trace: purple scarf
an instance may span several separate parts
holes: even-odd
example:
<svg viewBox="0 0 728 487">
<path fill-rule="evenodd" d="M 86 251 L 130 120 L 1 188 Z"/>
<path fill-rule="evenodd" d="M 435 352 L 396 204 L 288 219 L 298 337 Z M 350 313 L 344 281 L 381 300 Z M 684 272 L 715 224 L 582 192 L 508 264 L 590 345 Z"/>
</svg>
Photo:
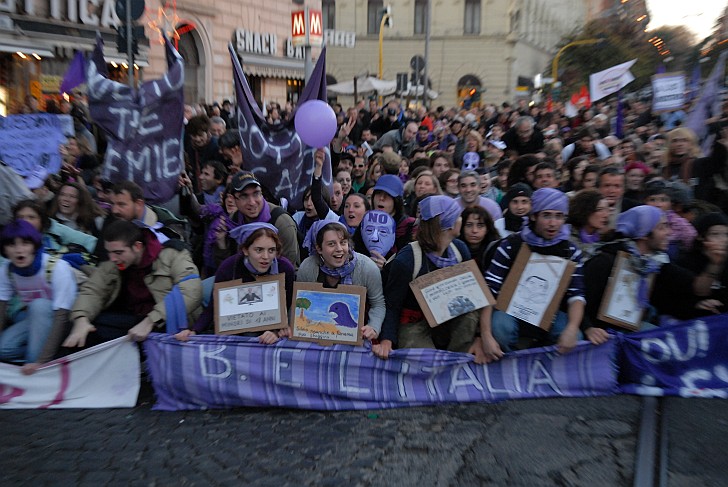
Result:
<svg viewBox="0 0 728 487">
<path fill-rule="evenodd" d="M 521 239 L 530 246 L 537 247 L 549 247 L 555 245 L 564 240 L 569 240 L 570 234 L 570 225 L 564 224 L 555 238 L 548 240 L 534 233 L 528 225 L 525 225 L 521 231 Z"/>
<path fill-rule="evenodd" d="M 591 244 L 596 243 L 600 241 L 601 235 L 596 231 L 592 234 L 587 233 L 583 228 L 579 230 L 579 237 L 582 242 L 586 244 Z"/>
<path fill-rule="evenodd" d="M 251 274 L 255 276 L 266 275 L 275 275 L 279 274 L 278 259 L 274 258 L 268 271 L 264 273 L 262 273 L 255 268 L 252 264 L 247 257 L 244 257 L 244 264 L 246 268 Z"/>
<path fill-rule="evenodd" d="M 226 225 L 227 228 L 232 228 L 236 226 L 228 216 L 223 208 L 217 203 L 212 205 L 204 205 L 201 209 L 200 215 L 203 220 L 211 222 L 205 235 L 205 239 L 203 247 L 203 262 L 207 270 L 211 270 L 214 274 L 215 266 L 214 254 L 217 241 L 217 230 L 222 225 Z"/>
<path fill-rule="evenodd" d="M 451 266 L 458 264 L 458 260 L 453 249 L 451 245 L 448 245 L 445 253 L 445 257 L 439 255 L 435 252 L 429 252 L 426 254 L 429 260 L 438 268 L 443 268 Z"/>
<path fill-rule="evenodd" d="M 351 251 L 350 258 L 343 266 L 336 268 L 332 268 L 323 263 L 323 259 L 319 269 L 325 274 L 332 277 L 340 277 L 340 284 L 353 285 L 353 272 L 357 262 L 356 253 L 352 252 Z"/>
<path fill-rule="evenodd" d="M 624 244 L 630 255 L 629 260 L 631 268 L 639 275 L 640 279 L 637 299 L 641 309 L 646 309 L 649 305 L 649 283 L 648 279 L 651 274 L 658 273 L 665 262 L 659 260 L 652 255 L 642 255 L 632 240 L 627 240 Z"/>
</svg>

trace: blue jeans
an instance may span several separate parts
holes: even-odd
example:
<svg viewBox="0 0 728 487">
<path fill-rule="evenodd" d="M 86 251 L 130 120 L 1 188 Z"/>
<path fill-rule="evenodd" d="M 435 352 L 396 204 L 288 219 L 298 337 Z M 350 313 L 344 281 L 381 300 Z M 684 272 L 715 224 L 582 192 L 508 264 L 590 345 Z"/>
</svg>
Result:
<svg viewBox="0 0 728 487">
<path fill-rule="evenodd" d="M 503 352 L 511 352 L 517 344 L 519 339 L 521 326 L 529 327 L 533 326 L 499 310 L 493 310 L 491 322 L 491 331 L 494 338 L 500 346 Z M 566 327 L 568 322 L 567 314 L 559 310 L 556 314 L 550 330 L 544 332 L 552 343 L 556 343 L 559 337 Z M 577 337 L 580 340 L 584 337 L 580 330 Z M 539 332 L 540 328 L 533 331 Z"/>
<path fill-rule="evenodd" d="M 51 299 L 36 299 L 28 305 L 27 309 L 17 314 L 15 318 L 15 322 L 0 334 L 0 360 L 23 361 L 27 363 L 35 362 L 39 357 L 53 324 L 53 311 Z"/>
</svg>

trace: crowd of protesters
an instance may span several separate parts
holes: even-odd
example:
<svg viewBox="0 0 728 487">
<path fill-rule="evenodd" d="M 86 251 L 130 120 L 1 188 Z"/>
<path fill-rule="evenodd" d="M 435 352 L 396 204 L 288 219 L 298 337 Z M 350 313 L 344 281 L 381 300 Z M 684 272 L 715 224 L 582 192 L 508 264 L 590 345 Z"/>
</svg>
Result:
<svg viewBox="0 0 728 487">
<path fill-rule="evenodd" d="M 565 105 L 509 104 L 462 108 L 410 109 L 394 98 L 381 105 L 367 99 L 348 109 L 334 103 L 339 129 L 330 147 L 316 150 L 313 175 L 301 208 L 288 208 L 286 198 L 261 184 L 242 155 L 234 105 L 225 99 L 222 105 L 185 107 L 185 170 L 179 177 L 179 214 L 145 202 L 142 188 L 127 180 L 113 184 L 100 176 L 103 146 L 81 101 L 58 111 L 74 115 L 77 135 L 62 148 L 64 163 L 60 174 L 35 173 L 25 179 L 29 196 L 16 202 L 0 234 L 0 360 L 21 364 L 27 374 L 62 354 L 126 335 L 141 342 L 153 331 L 170 332 L 183 341 L 214 329 L 214 282 L 254 282 L 259 275 L 284 274 L 287 303 L 290 308 L 294 280 L 316 282 L 329 289 L 344 284 L 366 286 L 367 318 L 361 334 L 373 343 L 372 352 L 385 360 L 395 348 L 435 348 L 473 354 L 478 363 L 491 362 L 518 348 L 554 344 L 565 354 L 583 337 L 597 345 L 607 340 L 612 325 L 599 319 L 599 309 L 617 255 L 627 255 L 638 284 L 642 328 L 659 326 L 666 316 L 682 319 L 726 311 L 728 276 L 728 103 L 705 123 L 715 142 L 705 154 L 695 133 L 674 116 L 654 116 L 647 101 L 628 102 L 619 118 L 614 100 L 598 102 L 567 117 Z M 408 284 L 419 276 L 474 258 L 492 294 L 497 298 L 524 243 L 531 251 L 571 260 L 575 268 L 550 328 L 538 328 L 492 307 L 466 312 L 432 329 Z M 294 115 L 294 105 L 264 106 L 268 124 L 286 123 Z M 290 334 L 287 329 L 252 334 L 269 345 Z M 331 154 L 333 181 L 330 187 L 322 181 L 327 149 Z M 391 247 L 371 245 L 386 233 L 394 234 Z M 534 293 L 552 283 L 534 282 L 528 284 Z M 370 225 L 368 215 L 376 213 L 379 226 Z"/>
</svg>

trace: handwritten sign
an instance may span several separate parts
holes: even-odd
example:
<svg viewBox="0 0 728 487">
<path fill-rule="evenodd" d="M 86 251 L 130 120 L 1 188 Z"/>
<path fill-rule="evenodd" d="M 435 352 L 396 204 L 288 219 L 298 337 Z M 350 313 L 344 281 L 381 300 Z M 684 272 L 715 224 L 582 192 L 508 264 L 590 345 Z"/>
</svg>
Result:
<svg viewBox="0 0 728 487">
<path fill-rule="evenodd" d="M 43 169 L 49 174 L 55 174 L 60 172 L 62 161 L 59 146 L 66 142 L 66 135 L 73 135 L 73 124 L 70 116 L 49 114 L 13 115 L 0 119 L 0 159 L 25 177 L 37 169 Z"/>
</svg>

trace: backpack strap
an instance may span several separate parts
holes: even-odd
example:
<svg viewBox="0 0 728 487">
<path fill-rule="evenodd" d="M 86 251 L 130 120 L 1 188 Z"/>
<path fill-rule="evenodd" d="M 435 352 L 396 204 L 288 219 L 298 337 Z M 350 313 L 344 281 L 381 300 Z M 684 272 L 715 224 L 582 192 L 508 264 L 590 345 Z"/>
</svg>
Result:
<svg viewBox="0 0 728 487">
<path fill-rule="evenodd" d="M 271 213 L 270 224 L 274 225 L 275 226 L 277 219 L 282 215 L 287 213 L 286 210 L 279 206 L 274 206 L 276 207 L 272 209 Z"/>
<path fill-rule="evenodd" d="M 412 280 L 416 279 L 416 278 L 420 271 L 422 266 L 422 261 L 423 255 L 421 247 L 418 241 L 414 241 L 409 244 L 412 248 L 414 261 L 414 265 L 413 269 Z"/>
</svg>

